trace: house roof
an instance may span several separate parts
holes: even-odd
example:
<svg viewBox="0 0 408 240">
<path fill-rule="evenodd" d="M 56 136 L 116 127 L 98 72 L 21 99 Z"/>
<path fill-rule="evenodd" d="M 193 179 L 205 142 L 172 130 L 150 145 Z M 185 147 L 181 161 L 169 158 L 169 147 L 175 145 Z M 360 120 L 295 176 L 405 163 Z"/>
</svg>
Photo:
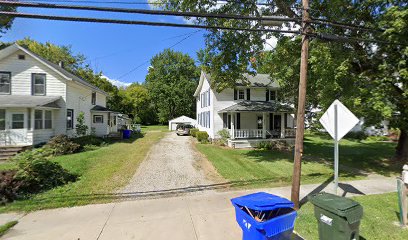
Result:
<svg viewBox="0 0 408 240">
<path fill-rule="evenodd" d="M 15 51 L 20 50 L 31 56 L 50 68 L 66 79 L 69 80 L 73 81 L 86 86 L 107 96 L 109 95 L 109 94 L 95 86 L 84 80 L 73 74 L 57 64 L 54 63 L 45 59 L 29 50 L 21 46 L 16 43 L 14 43 L 14 44 L 1 50 L 0 53 L 0 59 L 4 58 L 14 53 Z"/>
<path fill-rule="evenodd" d="M 105 107 L 99 105 L 95 105 L 91 110 L 91 111 L 106 112 L 113 112 L 113 111 Z"/>
<path fill-rule="evenodd" d="M 269 101 L 271 102 L 263 101 L 252 101 L 244 100 L 242 101 L 237 103 L 233 105 L 218 111 L 219 113 L 230 112 L 289 112 L 294 111 L 292 107 L 286 104 L 281 103 L 277 101 Z"/>
<path fill-rule="evenodd" d="M 189 117 L 183 115 L 183 116 L 178 117 L 171 120 L 168 121 L 170 122 L 195 122 L 196 120 Z"/>
<path fill-rule="evenodd" d="M 242 80 L 238 80 L 236 83 L 237 88 L 238 87 L 259 87 L 266 88 L 264 87 L 274 88 L 278 88 L 279 84 L 271 79 L 269 74 L 257 74 L 254 76 L 247 74 L 243 74 L 246 79 L 246 81 Z M 202 71 L 201 74 L 199 84 L 194 94 L 194 96 L 198 96 L 201 90 L 204 80 L 207 79 L 210 83 L 211 81 L 211 75 Z"/>
<path fill-rule="evenodd" d="M 56 108 L 60 108 L 60 107 L 57 102 L 57 101 L 62 98 L 60 96 L 56 97 L 42 96 L 20 95 L 0 95 L 0 99 L 1 107 L 26 107 L 24 108 L 31 107 L 41 107 Z"/>
</svg>

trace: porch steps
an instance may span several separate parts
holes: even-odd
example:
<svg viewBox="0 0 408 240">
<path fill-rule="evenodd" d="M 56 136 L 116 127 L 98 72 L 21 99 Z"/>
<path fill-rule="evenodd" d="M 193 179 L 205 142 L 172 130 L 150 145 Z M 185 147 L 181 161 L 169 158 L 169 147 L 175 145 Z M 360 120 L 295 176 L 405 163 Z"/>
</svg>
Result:
<svg viewBox="0 0 408 240">
<path fill-rule="evenodd" d="M 118 140 L 122 139 L 122 134 L 119 132 L 115 132 L 117 133 L 109 133 L 107 137 L 113 139 L 118 139 Z"/>
<path fill-rule="evenodd" d="M 0 147 L 0 161 L 4 161 L 9 159 L 21 152 L 25 150 L 30 147 L 24 146 L 3 146 L 5 147 Z"/>
</svg>

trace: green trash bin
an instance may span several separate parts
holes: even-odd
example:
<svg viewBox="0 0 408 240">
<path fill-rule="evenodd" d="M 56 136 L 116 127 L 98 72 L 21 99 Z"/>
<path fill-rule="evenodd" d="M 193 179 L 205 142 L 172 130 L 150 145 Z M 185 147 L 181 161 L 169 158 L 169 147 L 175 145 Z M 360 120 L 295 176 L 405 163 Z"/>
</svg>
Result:
<svg viewBox="0 0 408 240">
<path fill-rule="evenodd" d="M 359 227 L 361 219 L 363 215 L 363 208 L 359 203 L 351 199 L 323 192 L 309 196 L 309 200 L 314 206 L 314 213 L 318 222 L 319 238 L 321 240 L 359 240 Z"/>
</svg>

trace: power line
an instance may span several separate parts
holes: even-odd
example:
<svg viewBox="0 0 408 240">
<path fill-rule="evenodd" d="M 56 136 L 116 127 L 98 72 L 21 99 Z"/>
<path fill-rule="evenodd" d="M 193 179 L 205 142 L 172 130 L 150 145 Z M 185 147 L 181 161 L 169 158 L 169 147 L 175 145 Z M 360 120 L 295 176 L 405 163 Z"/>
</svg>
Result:
<svg viewBox="0 0 408 240">
<path fill-rule="evenodd" d="M 188 17 L 199 17 L 212 18 L 249 20 L 263 21 L 264 20 L 290 22 L 298 21 L 300 18 L 291 18 L 281 17 L 267 16 L 261 17 L 251 16 L 247 16 L 232 14 L 217 14 L 209 13 L 187 12 L 179 12 L 163 10 L 138 9 L 126 8 L 118 8 L 106 7 L 75 5 L 54 4 L 44 3 L 17 2 L 13 1 L 8 1 L 0 0 L 0 5 L 14 6 L 21 7 L 39 8 L 62 9 L 82 10 L 95 11 L 111 12 L 130 13 L 145 14 L 156 15 L 177 16 Z"/>
<path fill-rule="evenodd" d="M 210 26 L 204 25 L 186 24 L 163 22 L 157 22 L 139 21 L 131 20 L 111 19 L 99 18 L 77 17 L 60 16 L 25 13 L 14 12 L 0 11 L 0 15 L 12 17 L 34 19 L 56 20 L 61 21 L 83 22 L 102 23 L 110 23 L 117 24 L 134 25 L 157 26 L 173 27 L 186 28 L 211 29 L 222 30 L 241 31 L 264 32 L 288 33 L 295 34 L 299 34 L 299 31 L 289 30 L 268 29 L 246 28 L 233 27 L 221 26 Z"/>
<path fill-rule="evenodd" d="M 119 80 L 135 71 L 146 64 L 147 63 L 151 61 L 149 60 L 146 61 L 140 64 L 126 73 L 117 78 Z M 169 47 L 168 48 L 170 49 L 176 46 L 186 40 L 192 36 L 199 31 L 195 31 L 197 32 L 194 32 L 177 42 Z"/>
</svg>

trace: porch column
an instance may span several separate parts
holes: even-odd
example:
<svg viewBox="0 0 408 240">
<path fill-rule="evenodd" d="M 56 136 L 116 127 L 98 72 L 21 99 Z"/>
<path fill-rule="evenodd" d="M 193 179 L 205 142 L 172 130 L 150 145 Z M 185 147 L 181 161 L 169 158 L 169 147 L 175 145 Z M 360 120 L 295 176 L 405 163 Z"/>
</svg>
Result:
<svg viewBox="0 0 408 240">
<path fill-rule="evenodd" d="M 265 139 L 266 139 L 266 118 L 267 114 L 265 112 L 261 113 L 263 114 L 262 117 L 262 138 Z"/>
<path fill-rule="evenodd" d="M 30 117 L 30 130 L 33 131 L 34 131 L 35 127 L 34 125 L 35 123 L 35 108 L 31 108 Z"/>
<path fill-rule="evenodd" d="M 281 138 L 285 138 L 285 114 L 283 113 L 281 113 Z"/>
<path fill-rule="evenodd" d="M 235 112 L 231 113 L 231 139 L 235 139 L 235 122 L 234 124 L 235 120 L 234 122 L 235 118 L 235 113 L 233 113 Z"/>
</svg>

